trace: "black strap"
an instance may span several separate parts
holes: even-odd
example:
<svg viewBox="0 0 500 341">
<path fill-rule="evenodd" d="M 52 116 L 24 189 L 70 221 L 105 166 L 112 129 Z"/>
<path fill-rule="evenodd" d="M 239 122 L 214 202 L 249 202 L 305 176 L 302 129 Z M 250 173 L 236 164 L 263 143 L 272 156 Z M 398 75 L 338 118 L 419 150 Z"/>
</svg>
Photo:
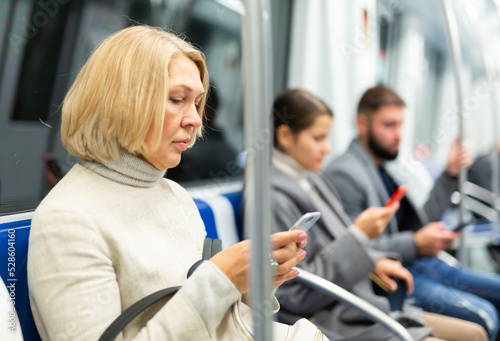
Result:
<svg viewBox="0 0 500 341">
<path fill-rule="evenodd" d="M 128 308 L 110 324 L 98 340 L 101 341 L 113 341 L 131 321 L 141 313 L 148 308 L 159 301 L 173 295 L 182 287 L 177 286 L 175 287 L 170 287 L 153 293 L 143 298 Z M 217 239 L 205 238 L 203 252 L 202 256 L 203 260 L 207 260 L 220 251 L 221 251 L 221 240 Z M 198 266 L 201 262 L 199 261 L 194 264 Z"/>
<path fill-rule="evenodd" d="M 202 254 L 202 258 L 203 260 L 207 260 L 211 257 L 209 255 L 213 254 L 212 253 L 212 248 L 213 240 L 210 238 L 205 238 L 204 243 Z"/>
<path fill-rule="evenodd" d="M 202 255 L 202 259 L 194 263 L 188 271 L 187 275 L 188 279 L 194 272 L 203 262 L 205 260 L 209 260 L 212 256 L 221 251 L 222 246 L 221 244 L 221 240 L 217 239 L 205 238 L 204 243 L 204 245 Z"/>
<path fill-rule="evenodd" d="M 128 308 L 117 318 L 113 322 L 105 331 L 100 338 L 99 341 L 108 341 L 114 340 L 123 329 L 136 317 L 142 312 L 149 307 L 159 301 L 167 297 L 176 293 L 181 287 L 177 286 L 178 287 L 170 287 L 156 292 L 145 297 L 134 304 Z"/>
</svg>

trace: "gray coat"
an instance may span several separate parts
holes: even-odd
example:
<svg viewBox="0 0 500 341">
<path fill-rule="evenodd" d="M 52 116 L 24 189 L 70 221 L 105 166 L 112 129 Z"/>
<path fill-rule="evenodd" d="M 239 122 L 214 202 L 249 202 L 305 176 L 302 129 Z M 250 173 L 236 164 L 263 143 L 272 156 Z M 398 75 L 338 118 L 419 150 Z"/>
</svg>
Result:
<svg viewBox="0 0 500 341">
<path fill-rule="evenodd" d="M 323 174 L 327 180 L 333 184 L 338 191 L 346 213 L 352 218 L 358 216 L 362 211 L 371 206 L 381 207 L 386 203 L 389 197 L 378 170 L 373 160 L 358 140 L 354 140 L 346 152 L 330 164 L 325 170 Z M 371 243 L 373 247 L 380 250 L 393 251 L 402 255 L 404 262 L 413 262 L 417 257 L 417 250 L 414 241 L 414 232 L 429 222 L 441 220 L 445 210 L 449 205 L 451 193 L 456 190 L 458 185 L 457 180 L 444 172 L 437 180 L 423 209 L 418 209 L 408 196 L 403 199 L 413 217 L 406 225 L 402 227 L 405 231 L 400 231 L 396 219 L 393 218 L 381 237 Z"/>
<path fill-rule="evenodd" d="M 307 256 L 299 266 L 324 278 L 348 290 L 389 314 L 390 308 L 387 298 L 375 295 L 368 273 L 374 269 L 374 261 L 387 253 L 373 250 L 369 251 L 346 229 L 351 223 L 336 196 L 335 189 L 322 180 L 319 175 L 311 174 L 311 180 L 320 194 L 333 210 L 337 219 L 325 222 L 324 215 L 308 232 Z M 377 340 L 393 340 L 392 334 L 382 327 L 373 323 L 357 311 L 295 281 L 289 281 L 279 288 L 276 295 L 281 305 L 279 316 L 280 322 L 291 323 L 302 317 L 312 318 L 316 325 L 332 340 Z M 273 182 L 274 226 L 276 230 L 284 230 L 291 225 L 304 213 L 319 210 L 312 203 L 311 197 L 293 179 L 279 171 L 275 171 Z M 402 318 L 415 328 L 408 328 L 417 341 L 430 334 L 431 329 L 423 326 L 420 316 L 420 311 L 413 311 L 405 314 L 397 312 L 391 314 L 396 318 Z"/>
</svg>

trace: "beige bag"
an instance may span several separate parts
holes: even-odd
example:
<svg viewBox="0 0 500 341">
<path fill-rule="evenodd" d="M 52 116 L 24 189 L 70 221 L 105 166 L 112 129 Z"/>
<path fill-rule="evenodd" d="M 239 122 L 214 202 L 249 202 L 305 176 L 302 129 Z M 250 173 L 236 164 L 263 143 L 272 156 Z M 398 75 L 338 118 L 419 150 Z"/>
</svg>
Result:
<svg viewBox="0 0 500 341">
<path fill-rule="evenodd" d="M 253 341 L 252 309 L 240 300 L 235 303 L 224 317 L 217 329 L 215 335 L 212 336 L 212 340 L 223 341 L 237 341 L 241 340 L 248 341 Z M 274 341 L 306 341 L 310 340 L 319 341 L 328 341 L 327 337 L 313 324 L 309 321 L 305 319 L 301 319 L 292 326 L 275 322 L 272 323 Z"/>
</svg>

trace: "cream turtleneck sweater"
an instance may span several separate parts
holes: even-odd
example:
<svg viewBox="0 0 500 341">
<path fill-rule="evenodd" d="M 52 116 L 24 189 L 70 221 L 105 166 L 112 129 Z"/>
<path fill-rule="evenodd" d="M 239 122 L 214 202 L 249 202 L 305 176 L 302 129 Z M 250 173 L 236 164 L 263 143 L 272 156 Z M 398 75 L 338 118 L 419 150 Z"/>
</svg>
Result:
<svg viewBox="0 0 500 341">
<path fill-rule="evenodd" d="M 223 319 L 228 318 L 231 305 L 240 298 L 240 293 L 216 265 L 205 261 L 188 280 L 186 274 L 191 265 L 201 258 L 205 229 L 196 206 L 184 189 L 174 182 L 163 178 L 164 172 L 135 156 L 125 153 L 120 160 L 104 164 L 88 162 L 76 165 L 46 197 L 36 210 L 32 223 L 28 260 L 28 278 L 32 309 L 39 332 L 44 340 L 97 340 L 104 330 L 121 312 L 146 295 L 166 287 L 183 285 L 182 289 L 165 305 L 159 304 L 137 318 L 124 330 L 124 340 L 207 340 L 217 333 Z"/>
</svg>

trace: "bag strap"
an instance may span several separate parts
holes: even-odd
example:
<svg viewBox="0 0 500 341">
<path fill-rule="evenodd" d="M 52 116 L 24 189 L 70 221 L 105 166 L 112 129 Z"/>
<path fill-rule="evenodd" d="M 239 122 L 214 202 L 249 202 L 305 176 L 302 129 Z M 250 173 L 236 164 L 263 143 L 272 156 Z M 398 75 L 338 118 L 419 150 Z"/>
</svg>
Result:
<svg viewBox="0 0 500 341">
<path fill-rule="evenodd" d="M 176 286 L 160 290 L 149 295 L 143 298 L 128 308 L 112 322 L 104 332 L 99 339 L 99 341 L 113 341 L 131 321 L 141 313 L 152 305 L 159 301 L 175 294 L 181 287 L 180 286 Z M 205 238 L 202 256 L 202 260 L 207 260 L 217 253 L 221 251 L 222 244 L 220 239 Z M 200 262 L 194 263 L 199 265 Z"/>
<path fill-rule="evenodd" d="M 204 243 L 202 258 L 204 260 L 209 260 L 212 256 L 221 251 L 222 245 L 221 246 L 222 241 L 219 239 L 205 238 Z"/>
<path fill-rule="evenodd" d="M 142 312 L 149 307 L 155 303 L 169 296 L 175 294 L 181 287 L 179 286 L 163 289 L 147 296 L 137 302 L 128 308 L 110 324 L 111 325 L 107 328 L 99 339 L 99 341 L 109 341 L 114 340 L 123 329 L 136 317 Z"/>
</svg>

